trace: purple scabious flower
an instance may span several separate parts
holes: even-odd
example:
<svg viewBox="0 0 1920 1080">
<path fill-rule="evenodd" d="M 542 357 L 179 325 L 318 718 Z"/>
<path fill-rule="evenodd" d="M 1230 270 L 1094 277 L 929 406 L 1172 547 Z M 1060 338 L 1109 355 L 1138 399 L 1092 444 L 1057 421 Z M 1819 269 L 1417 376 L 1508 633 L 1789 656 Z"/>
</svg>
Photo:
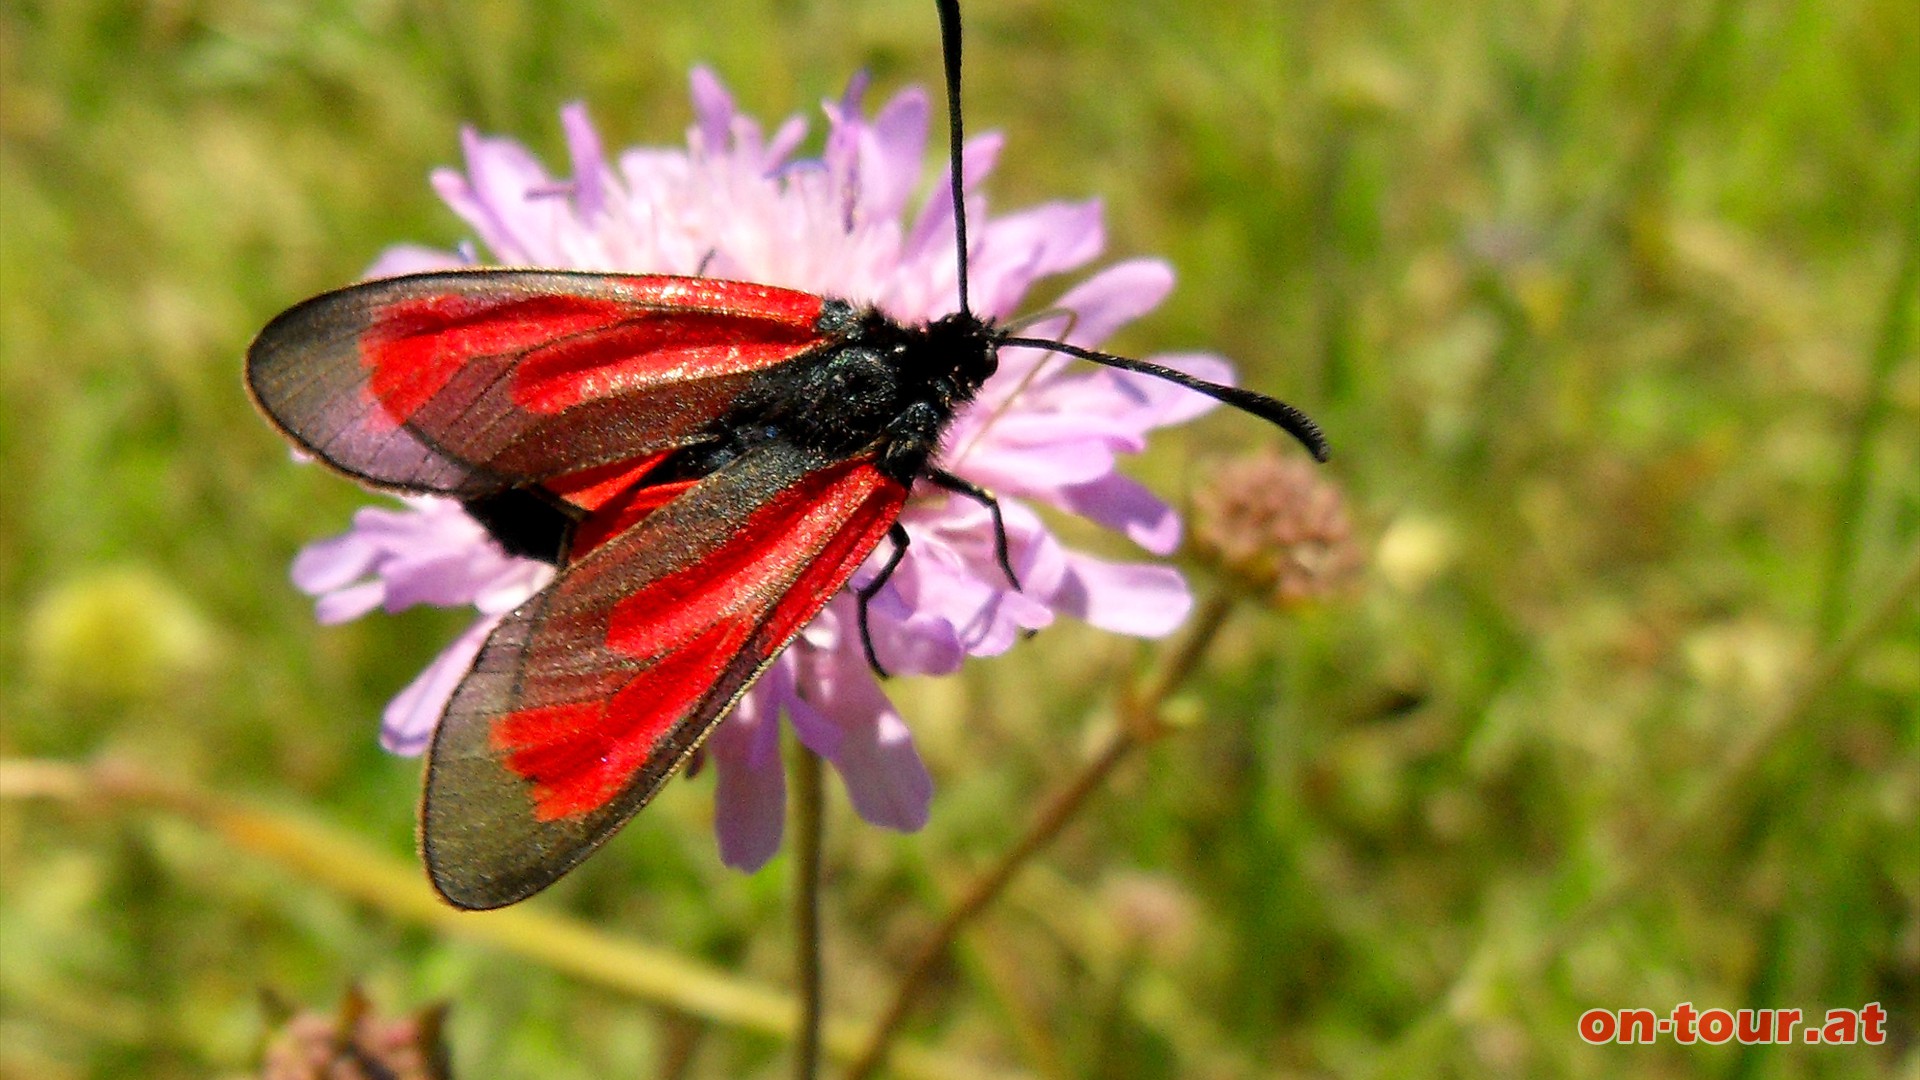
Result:
<svg viewBox="0 0 1920 1080">
<path fill-rule="evenodd" d="M 946 180 L 924 184 L 930 100 L 919 88 L 904 90 L 869 117 L 862 111 L 863 78 L 824 108 L 829 128 L 820 158 L 794 157 L 807 126 L 795 116 L 766 137 L 706 68 L 691 75 L 696 118 L 684 148 L 634 148 L 609 160 L 580 104 L 561 110 L 573 176 L 557 180 L 518 142 L 463 132 L 466 169 L 436 171 L 434 189 L 472 228 L 492 264 L 587 270 L 695 274 L 773 284 L 875 305 L 903 324 L 926 322 L 957 309 L 953 218 Z M 869 607 L 874 650 L 894 674 L 949 674 L 969 655 L 995 655 L 1063 613 L 1114 632 L 1153 638 L 1171 632 L 1188 615 L 1192 598 L 1178 572 L 1161 564 L 1108 562 L 1061 545 L 1030 504 L 1045 504 L 1121 532 L 1152 555 L 1168 555 L 1179 544 L 1181 524 L 1169 506 L 1116 470 L 1117 455 L 1141 451 L 1148 431 L 1205 413 L 1213 400 L 1150 377 L 1104 368 L 1082 372 L 1056 354 L 1006 347 L 997 373 L 951 423 L 939 463 L 1001 497 L 1018 592 L 995 561 L 991 518 L 976 502 L 920 486 L 900 518 L 912 540 L 903 562 Z M 784 715 L 804 744 L 834 765 L 862 819 L 912 832 L 926 823 L 933 785 L 906 726 L 878 685 L 862 654 L 852 597 L 842 593 L 801 633 L 706 744 L 717 775 L 715 825 L 724 862 L 755 870 L 779 849 L 786 796 L 777 722 Z M 455 501 L 421 498 L 400 509 L 363 509 L 346 534 L 311 545 L 295 560 L 294 583 L 315 596 L 323 623 L 420 603 L 476 606 L 482 617 L 386 708 L 382 744 L 401 754 L 422 751 L 447 700 L 498 619 L 550 580 L 550 566 L 505 555 Z M 965 157 L 970 240 L 970 300 L 982 318 L 1008 318 L 1038 279 L 1087 266 L 1104 247 L 1098 202 L 1057 202 L 993 217 L 978 190 L 1002 146 L 992 133 L 969 141 Z M 1128 260 L 1097 271 L 1051 305 L 1063 314 L 1026 331 L 1090 347 L 1158 304 L 1172 287 L 1172 272 L 1159 260 Z M 479 253 L 395 246 L 369 269 L 373 277 L 479 264 Z M 1209 380 L 1231 382 L 1231 367 L 1213 355 L 1178 354 L 1151 358 Z M 870 581 L 882 561 L 877 553 L 852 584 Z"/>
</svg>

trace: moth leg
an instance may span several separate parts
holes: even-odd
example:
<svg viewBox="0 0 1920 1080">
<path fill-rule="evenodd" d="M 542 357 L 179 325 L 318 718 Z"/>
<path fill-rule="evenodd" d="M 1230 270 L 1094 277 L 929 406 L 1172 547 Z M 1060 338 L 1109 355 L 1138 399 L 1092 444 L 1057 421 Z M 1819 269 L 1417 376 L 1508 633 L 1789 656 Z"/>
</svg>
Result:
<svg viewBox="0 0 1920 1080">
<path fill-rule="evenodd" d="M 718 248 L 710 247 L 703 255 L 697 267 L 693 276 L 700 277 L 705 277 L 709 268 L 719 254 Z"/>
<path fill-rule="evenodd" d="M 870 582 L 856 590 L 858 602 L 858 624 L 864 651 L 870 666 L 878 676 L 885 678 L 890 676 L 878 659 L 870 636 L 868 607 L 871 600 L 885 584 L 897 569 L 908 549 L 910 538 L 904 527 L 896 521 L 889 529 L 888 538 L 894 546 L 880 570 Z"/>
<path fill-rule="evenodd" d="M 1000 505 L 991 493 L 963 478 L 939 468 L 929 468 L 924 474 L 932 483 L 949 491 L 971 499 L 985 506 L 989 511 L 994 529 L 996 560 L 1016 592 L 1021 590 L 1019 579 L 1011 564 L 1008 538 Z"/>
</svg>

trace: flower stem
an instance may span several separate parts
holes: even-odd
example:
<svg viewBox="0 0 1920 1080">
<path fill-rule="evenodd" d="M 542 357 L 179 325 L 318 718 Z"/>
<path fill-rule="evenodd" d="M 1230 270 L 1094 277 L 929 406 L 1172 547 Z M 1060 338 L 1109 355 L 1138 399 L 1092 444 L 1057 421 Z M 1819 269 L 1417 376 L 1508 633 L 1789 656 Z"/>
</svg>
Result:
<svg viewBox="0 0 1920 1080">
<path fill-rule="evenodd" d="M 1192 626 L 1166 661 L 1160 665 L 1141 689 L 1126 702 L 1132 715 L 1128 718 L 1137 724 L 1146 720 L 1159 720 L 1161 706 L 1189 678 L 1212 644 L 1237 604 L 1239 593 L 1230 585 L 1223 583 L 1205 598 L 1194 618 Z M 1156 737 L 1165 731 L 1153 732 Z"/>
<path fill-rule="evenodd" d="M 801 1013 L 794 1046 L 794 1076 L 799 1080 L 813 1080 L 817 1077 L 823 1007 L 820 943 L 820 914 L 821 860 L 824 808 L 821 758 L 796 740 L 796 752 L 794 756 L 796 834 L 794 876 L 794 911 L 796 935 L 796 977 Z"/>
<path fill-rule="evenodd" d="M 459 912 L 432 894 L 419 870 L 334 829 L 291 813 L 266 809 L 154 775 L 130 764 L 0 758 L 0 803 L 46 799 L 95 810 L 158 810 L 197 825 L 234 850 L 247 852 L 319 884 L 331 894 L 362 903 L 395 922 L 420 926 L 451 939 L 465 939 L 580 980 L 740 1031 L 782 1039 L 793 1038 L 801 1016 L 797 1002 L 780 991 L 628 937 L 613 935 L 534 902 L 486 913 Z M 975 1080 L 1006 1075 L 955 1055 L 904 1045 L 894 1057 L 897 1074 L 915 1080 Z M 828 1019 L 822 1027 L 821 1049 L 838 1060 L 848 1060 L 865 1047 L 867 1028 L 846 1019 Z"/>
<path fill-rule="evenodd" d="M 1122 696 L 1119 722 L 1095 756 L 1063 787 L 1051 794 L 1020 839 L 967 888 L 916 954 L 881 1018 L 877 1021 L 865 1049 L 846 1072 L 846 1080 L 867 1080 L 881 1067 L 910 1010 L 963 929 L 994 901 L 1021 868 L 1064 829 L 1117 767 L 1137 749 L 1173 731 L 1160 712 L 1165 700 L 1189 677 L 1218 634 L 1234 606 L 1234 596 L 1223 587 L 1204 600 L 1189 632 L 1161 666 L 1135 691 Z"/>
</svg>

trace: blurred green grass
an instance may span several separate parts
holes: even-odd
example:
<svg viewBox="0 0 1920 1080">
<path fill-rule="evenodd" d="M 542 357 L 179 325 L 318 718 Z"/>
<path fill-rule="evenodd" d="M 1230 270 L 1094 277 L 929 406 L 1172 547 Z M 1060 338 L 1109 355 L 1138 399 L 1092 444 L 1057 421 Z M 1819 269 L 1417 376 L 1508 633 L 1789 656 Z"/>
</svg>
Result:
<svg viewBox="0 0 1920 1080">
<path fill-rule="evenodd" d="M 1363 590 L 1315 613 L 1242 619 L 1191 696 L 1208 722 L 1136 764 L 969 939 L 917 1032 L 960 1053 L 1078 1076 L 1365 1076 L 1409 1029 L 1447 1017 L 1411 1076 L 1885 1076 L 1920 1067 L 1920 617 L 1884 636 L 1642 894 L 1535 975 L 1505 977 L 1501 964 L 1577 909 L 1788 695 L 1806 656 L 1874 600 L 1920 534 L 1920 401 L 1911 264 L 1920 199 L 1920 16 L 1909 2 L 1112 3 L 969 2 L 969 122 L 1010 138 L 990 193 L 998 208 L 1097 194 L 1110 208 L 1110 254 L 1169 257 L 1181 286 L 1122 349 L 1212 347 L 1325 423 L 1376 560 Z M 920 0 L 610 4 L 24 0 L 0 14 L 0 752 L 131 759 L 197 784 L 308 812 L 406 854 L 417 770 L 373 745 L 377 710 L 465 620 L 432 611 L 320 630 L 285 573 L 300 544 L 340 528 L 363 494 L 295 465 L 243 398 L 237 364 L 249 335 L 286 303 L 351 279 L 388 243 L 462 240 L 424 175 L 456 160 L 460 123 L 518 137 L 559 163 L 558 104 L 586 99 L 610 146 L 680 140 L 690 65 L 709 62 L 762 119 L 810 110 L 864 65 L 884 90 L 937 78 L 936 24 Z M 407 929 L 170 823 L 9 805 L 0 812 L 0 1076 L 187 1077 L 243 1071 L 259 1037 L 258 988 L 321 1004 L 355 978 L 394 1006 L 451 997 L 456 1059 L 468 1077 L 648 1076 L 665 1037 L 657 1013 L 513 960 Z M 941 784 L 932 826 L 905 839 L 831 820 L 830 1001 L 865 1016 L 959 880 L 1009 843 L 1034 796 L 1077 762 L 1084 725 L 1134 646 L 1067 626 L 948 682 L 897 688 Z M 750 879 L 717 867 L 705 780 L 680 785 L 545 902 L 779 984 L 788 977 L 783 861 Z M 1573 1026 L 1583 1008 L 1886 1005 L 1897 1045 L 1875 1050 L 1584 1046 Z M 1157 443 L 1136 471 L 1176 496 L 1251 437 L 1244 418 L 1218 416 Z M 700 1045 L 694 1076 L 776 1075 L 780 1047 L 719 1030 Z M 1167 900 L 1175 928 L 1134 940 L 1142 893 Z"/>
</svg>

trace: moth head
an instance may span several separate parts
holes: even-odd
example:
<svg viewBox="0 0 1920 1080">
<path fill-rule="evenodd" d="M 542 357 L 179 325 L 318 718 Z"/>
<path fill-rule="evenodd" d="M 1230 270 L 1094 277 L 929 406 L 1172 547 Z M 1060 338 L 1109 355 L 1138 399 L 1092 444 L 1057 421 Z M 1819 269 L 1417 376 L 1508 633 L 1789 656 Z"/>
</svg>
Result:
<svg viewBox="0 0 1920 1080">
<path fill-rule="evenodd" d="M 975 390 L 997 371 L 999 346 L 1003 335 L 969 312 L 958 312 L 931 323 L 926 329 L 928 351 L 935 358 L 940 371 L 950 373 L 955 383 Z"/>
</svg>

